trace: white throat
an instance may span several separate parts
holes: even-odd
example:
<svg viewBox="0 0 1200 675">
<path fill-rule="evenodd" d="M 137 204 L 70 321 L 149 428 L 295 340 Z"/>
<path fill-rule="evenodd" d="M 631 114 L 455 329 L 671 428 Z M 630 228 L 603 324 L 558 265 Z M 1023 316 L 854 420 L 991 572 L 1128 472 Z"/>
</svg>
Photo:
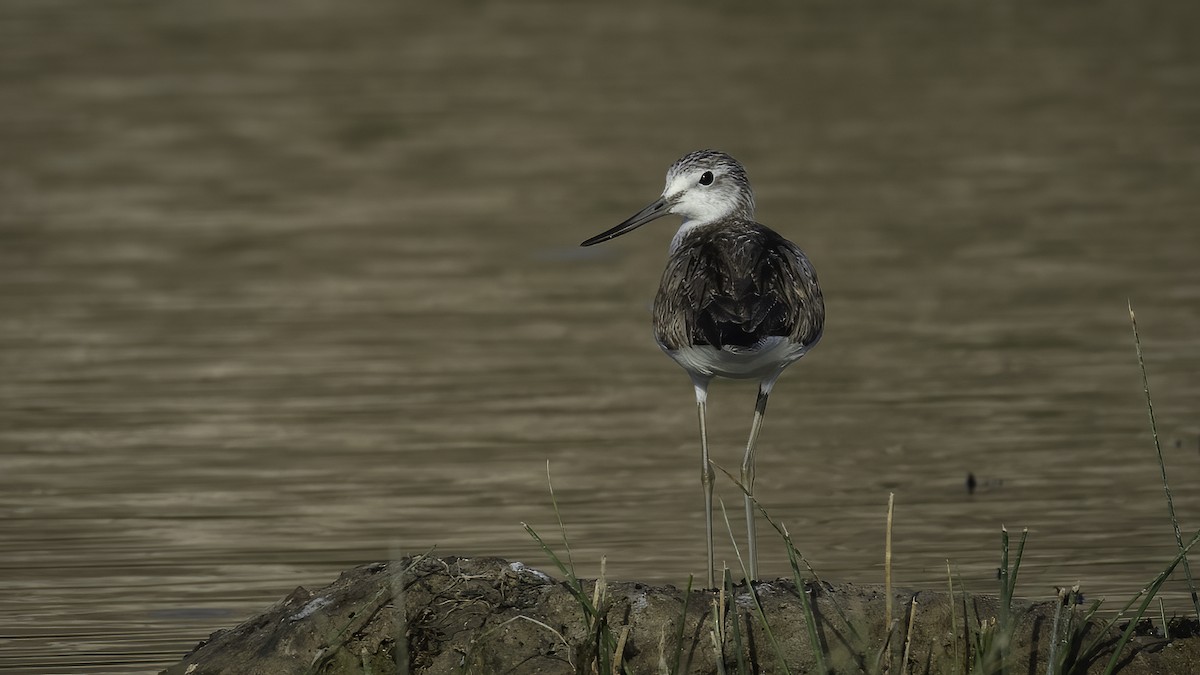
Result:
<svg viewBox="0 0 1200 675">
<path fill-rule="evenodd" d="M 673 255 L 679 248 L 685 236 L 694 229 L 708 224 L 713 221 L 708 220 L 690 219 L 685 218 L 672 239 L 669 250 L 669 255 Z"/>
</svg>

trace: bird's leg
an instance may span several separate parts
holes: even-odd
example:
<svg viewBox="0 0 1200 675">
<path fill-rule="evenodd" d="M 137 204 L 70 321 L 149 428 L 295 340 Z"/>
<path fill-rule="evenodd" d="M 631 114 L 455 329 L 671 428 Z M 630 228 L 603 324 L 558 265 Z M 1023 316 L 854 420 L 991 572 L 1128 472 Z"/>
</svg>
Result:
<svg viewBox="0 0 1200 675">
<path fill-rule="evenodd" d="M 760 385 L 755 408 L 754 416 L 741 470 L 741 482 L 745 492 L 745 501 L 750 581 L 756 580 L 758 573 L 757 542 L 756 536 L 755 507 L 753 499 L 753 491 L 755 476 L 755 447 L 764 415 L 770 390 L 774 382 L 774 377 L 769 381 L 764 381 Z"/>
<path fill-rule="evenodd" d="M 714 472 L 709 459 L 706 424 L 706 410 L 707 388 L 710 380 L 693 377 L 696 395 L 701 441 L 701 480 L 704 492 L 704 503 L 706 526 L 707 564 L 707 588 L 716 588 L 714 571 L 715 564 L 712 511 L 714 476 Z"/>
</svg>

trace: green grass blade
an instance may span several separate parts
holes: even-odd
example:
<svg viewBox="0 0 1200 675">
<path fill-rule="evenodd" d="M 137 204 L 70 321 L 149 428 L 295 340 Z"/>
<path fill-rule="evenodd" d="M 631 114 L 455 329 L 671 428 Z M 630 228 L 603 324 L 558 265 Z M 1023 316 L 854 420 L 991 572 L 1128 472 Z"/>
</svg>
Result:
<svg viewBox="0 0 1200 675">
<path fill-rule="evenodd" d="M 716 463 L 712 465 L 720 471 L 751 500 L 758 512 L 779 535 L 784 540 L 786 548 L 790 551 L 790 559 L 797 559 L 803 563 L 813 579 L 818 585 L 822 584 L 822 580 L 805 557 L 799 552 L 786 528 L 772 517 L 756 498 L 749 494 L 741 482 L 728 471 Z M 855 644 L 863 647 L 864 653 L 867 642 L 840 606 L 835 603 L 830 603 Z"/>
<path fill-rule="evenodd" d="M 568 567 L 531 526 L 526 523 L 522 523 L 523 527 L 555 565 L 563 575 L 567 577 L 568 581 L 567 585 L 568 589 L 585 610 L 589 617 L 585 619 L 585 624 L 590 627 L 591 623 L 588 618 L 597 616 L 597 612 L 587 595 L 583 591 L 581 582 L 576 578 L 572 569 Z"/>
<path fill-rule="evenodd" d="M 550 461 L 546 460 L 546 468 L 547 482 L 553 509 L 558 523 L 561 537 L 567 556 L 567 565 L 574 571 L 573 559 L 563 519 L 562 519 L 551 479 L 550 466 Z"/>
<path fill-rule="evenodd" d="M 821 675 L 825 675 L 829 672 L 825 662 L 824 653 L 818 633 L 816 618 L 807 591 L 807 585 L 801 575 L 799 569 L 797 553 L 789 538 L 784 537 L 785 547 L 788 555 L 789 563 L 803 610 L 810 646 L 816 662 L 816 672 Z M 814 596 L 811 602 L 816 602 Z"/>
<path fill-rule="evenodd" d="M 953 578 L 949 558 L 946 562 L 948 589 L 948 598 L 950 611 L 951 627 L 951 633 L 953 644 L 953 662 L 956 666 L 961 663 L 958 638 L 958 632 L 956 620 L 955 601 Z M 966 619 L 964 615 L 964 623 Z"/>
<path fill-rule="evenodd" d="M 694 575 L 689 575 L 688 583 L 682 604 L 682 608 L 676 633 L 675 651 L 671 673 L 676 675 L 680 672 L 683 649 L 683 643 L 687 613 L 692 592 L 694 580 Z"/>
<path fill-rule="evenodd" d="M 1147 409 L 1155 448 L 1169 514 L 1178 548 L 1183 555 L 1182 562 L 1185 577 L 1196 614 L 1200 619 L 1200 600 L 1185 551 L 1181 531 L 1175 511 L 1168 481 L 1162 449 L 1157 429 L 1146 368 L 1141 347 L 1136 318 L 1130 302 L 1128 306 L 1138 363 L 1141 374 Z"/>
<path fill-rule="evenodd" d="M 727 601 L 730 601 L 733 610 L 732 625 L 732 631 L 736 656 L 737 671 L 738 675 L 745 675 L 750 672 L 747 666 L 744 650 L 744 645 L 741 634 L 739 611 L 736 602 L 736 596 L 733 589 L 732 577 L 727 565 L 723 571 L 723 584 L 725 588 Z"/>
<path fill-rule="evenodd" d="M 1168 566 L 1152 582 L 1144 593 L 1144 598 L 1136 613 L 1129 623 L 1115 647 L 1111 657 L 1104 671 L 1104 675 L 1110 675 L 1115 672 L 1121 655 L 1122 650 L 1132 636 L 1138 623 L 1158 591 L 1165 582 L 1176 566 L 1186 559 L 1186 554 L 1196 543 L 1200 542 L 1200 530 L 1180 551 Z"/>
<path fill-rule="evenodd" d="M 1001 562 L 998 573 L 1000 600 L 999 607 L 999 623 L 1001 627 L 1007 625 L 1008 616 L 1007 615 L 1010 604 L 1008 579 L 1009 575 L 1009 538 L 1007 528 L 1002 525 L 1002 535 Z"/>
<path fill-rule="evenodd" d="M 725 524 L 734 548 L 735 555 L 743 572 L 743 576 L 746 581 L 747 588 L 765 632 L 771 645 L 777 660 L 783 672 L 790 675 L 791 671 L 787 664 L 781 648 L 775 635 L 767 620 L 766 616 L 753 585 L 749 580 L 751 576 L 744 562 L 736 543 L 723 500 L 719 500 Z M 736 597 L 733 601 L 736 607 Z"/>
<path fill-rule="evenodd" d="M 1058 659 L 1057 656 L 1060 643 L 1060 629 L 1063 607 L 1069 596 L 1069 591 L 1066 589 L 1060 589 L 1057 594 L 1057 600 L 1050 634 L 1051 638 L 1047 659 L 1047 668 L 1046 675 L 1054 675 L 1058 672 L 1057 663 Z"/>
<path fill-rule="evenodd" d="M 1114 617 L 1104 623 L 1096 634 L 1080 652 L 1080 661 L 1087 663 L 1095 658 L 1102 650 L 1102 644 L 1106 636 L 1144 594 L 1148 590 L 1144 588 L 1133 595 Z M 1093 618 L 1099 607 L 1101 600 L 1093 601 L 1093 605 L 1083 622 L 1085 624 Z"/>
<path fill-rule="evenodd" d="M 1013 561 L 1013 568 L 1009 580 L 1009 589 L 1008 593 L 1010 602 L 1014 595 L 1016 587 L 1019 571 L 1023 557 L 1023 552 L 1025 547 L 1028 534 L 1028 528 L 1024 528 L 1020 539 L 1015 557 Z"/>
</svg>

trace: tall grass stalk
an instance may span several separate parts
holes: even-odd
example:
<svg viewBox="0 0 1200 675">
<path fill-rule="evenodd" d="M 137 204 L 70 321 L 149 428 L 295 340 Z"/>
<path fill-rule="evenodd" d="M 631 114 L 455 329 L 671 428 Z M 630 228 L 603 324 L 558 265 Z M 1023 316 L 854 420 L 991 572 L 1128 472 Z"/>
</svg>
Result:
<svg viewBox="0 0 1200 675">
<path fill-rule="evenodd" d="M 1178 549 L 1183 553 L 1184 545 L 1180 528 L 1173 504 L 1172 494 L 1169 487 L 1163 454 L 1157 428 L 1148 379 L 1138 332 L 1136 318 L 1130 302 L 1128 302 L 1129 316 L 1131 323 L 1138 363 L 1141 374 L 1147 409 L 1154 443 L 1156 451 L 1170 519 L 1172 524 Z M 1197 591 L 1186 555 L 1182 559 L 1183 570 L 1189 589 L 1194 608 L 1200 619 L 1200 596 Z"/>
<path fill-rule="evenodd" d="M 1057 601 L 1051 631 L 1051 640 L 1048 654 L 1046 675 L 1055 675 L 1056 659 L 1056 655 L 1060 640 L 1060 620 L 1062 613 L 1062 609 L 1065 604 L 1070 593 L 1069 589 L 1064 587 L 1057 590 Z"/>
<path fill-rule="evenodd" d="M 918 603 L 915 595 L 911 598 L 909 618 L 907 626 L 902 656 L 901 675 L 908 675 L 911 650 L 911 643 Z"/>
<path fill-rule="evenodd" d="M 1027 540 L 1028 530 L 1024 528 L 1015 556 L 1010 558 L 1010 542 L 1007 527 L 1001 526 L 1001 564 L 998 570 L 999 594 L 998 614 L 994 630 L 990 636 L 982 635 L 985 630 L 981 625 L 981 638 L 991 638 L 986 640 L 987 653 L 980 654 L 986 664 L 994 663 L 994 669 L 1002 675 L 1007 672 L 1007 650 L 1014 627 L 1011 616 L 1011 607 L 1024 549 Z M 985 670 L 993 666 L 987 665 Z"/>
<path fill-rule="evenodd" d="M 946 562 L 948 589 L 948 597 L 950 612 L 951 628 L 952 642 L 953 640 L 954 659 L 953 663 L 957 665 L 961 663 L 960 656 L 956 620 L 953 578 L 949 558 Z"/>
<path fill-rule="evenodd" d="M 816 664 L 816 672 L 825 675 L 829 672 L 825 660 L 824 649 L 817 631 L 817 624 L 813 605 L 816 596 L 809 598 L 808 587 L 800 572 L 798 562 L 798 553 L 793 545 L 785 527 L 783 531 L 784 540 L 791 570 L 804 615 L 810 645 Z M 819 580 L 813 582 L 819 584 Z"/>
<path fill-rule="evenodd" d="M 892 567 L 892 533 L 894 502 L 894 493 L 889 493 L 886 518 L 884 564 L 885 582 L 885 607 L 884 626 L 886 630 L 891 624 L 893 619 Z M 890 668 L 890 656 L 885 658 L 885 668 Z"/>
<path fill-rule="evenodd" d="M 623 668 L 623 656 L 626 643 L 631 627 L 630 625 L 625 625 L 623 628 L 617 643 L 613 657 L 611 675 L 620 675 Z"/>
<path fill-rule="evenodd" d="M 587 653 L 596 663 L 596 671 L 602 673 L 607 672 L 610 668 L 610 657 L 615 651 L 615 641 L 608 626 L 606 617 L 607 607 L 594 603 L 583 590 L 582 584 L 576 576 L 573 568 L 568 566 L 528 523 L 522 523 L 523 527 L 560 571 L 568 580 L 566 587 L 583 611 L 582 621 L 585 630 L 592 640 L 591 646 L 594 650 Z M 582 674 L 589 663 L 582 658 L 576 666 L 576 672 Z M 595 597 L 599 600 L 605 599 L 597 587 Z M 599 587 L 605 582 L 600 578 L 596 583 Z"/>
<path fill-rule="evenodd" d="M 732 593 L 727 594 L 726 584 L 728 573 L 727 566 L 723 566 L 722 575 L 722 583 L 718 590 L 717 597 L 712 599 L 713 626 L 710 632 L 713 644 L 715 660 L 718 675 L 725 675 L 725 654 L 724 650 L 725 636 L 725 628 L 727 617 L 727 597 L 732 597 Z M 735 607 L 735 618 L 737 612 Z"/>
<path fill-rule="evenodd" d="M 567 557 L 567 561 L 570 568 L 574 570 L 573 560 L 568 537 L 565 528 L 564 522 L 561 516 L 553 486 L 550 469 L 550 460 L 546 460 L 546 466 L 547 484 L 553 508 L 560 531 L 561 537 Z"/>
<path fill-rule="evenodd" d="M 719 470 L 746 495 L 750 497 L 751 502 L 772 528 L 782 537 L 789 557 L 789 561 L 805 615 L 811 648 L 817 659 L 817 672 L 824 674 L 829 672 L 824 659 L 824 651 L 817 632 L 817 624 L 812 602 L 805 592 L 807 586 L 799 569 L 799 562 L 803 562 L 818 588 L 822 582 L 819 576 L 808 561 L 795 546 L 787 528 L 773 518 L 755 497 L 751 495 L 737 478 L 717 463 L 712 465 Z M 865 645 L 866 641 L 853 622 L 846 615 L 841 606 L 836 603 L 830 604 L 848 630 L 850 638 L 858 645 Z"/>
<path fill-rule="evenodd" d="M 1077 606 L 1082 603 L 1079 584 L 1075 584 L 1067 595 L 1066 606 L 1068 608 L 1066 624 L 1061 634 L 1060 649 L 1051 664 L 1055 675 L 1064 675 L 1077 672 L 1081 665 L 1084 669 L 1091 662 L 1090 657 L 1084 659 L 1081 647 L 1085 636 L 1094 625 L 1095 616 L 1103 603 L 1102 599 L 1093 600 L 1081 618 Z M 1109 629 L 1105 628 L 1100 633 L 1107 634 Z"/>
<path fill-rule="evenodd" d="M 607 596 L 606 563 L 606 556 L 601 556 L 600 571 L 599 577 L 593 586 L 592 605 L 599 608 L 603 603 Z"/>
<path fill-rule="evenodd" d="M 970 672 L 971 652 L 971 626 L 968 616 L 970 609 L 974 609 L 973 604 L 969 609 L 968 602 L 969 594 L 962 580 L 961 573 L 955 564 L 953 575 L 958 581 L 960 605 L 962 612 L 962 629 L 963 633 L 955 638 L 956 645 L 955 650 L 957 661 L 956 666 L 961 668 L 958 672 Z M 953 591 L 954 585 L 953 580 L 949 580 L 951 592 L 950 598 L 953 609 L 955 601 Z M 961 637 L 963 649 L 960 657 L 958 654 L 957 644 L 959 637 Z M 947 560 L 948 576 L 950 573 L 950 562 Z M 976 609 L 976 618 L 978 621 L 978 613 Z"/>
<path fill-rule="evenodd" d="M 606 673 L 613 668 L 611 658 L 616 649 L 616 642 L 607 621 L 608 602 L 604 575 L 605 559 L 601 560 L 601 577 L 595 583 L 592 599 L 584 592 L 582 583 L 577 577 L 570 554 L 569 542 L 550 478 L 549 465 L 547 461 L 547 477 L 554 511 L 568 559 L 565 563 L 529 524 L 521 523 L 525 530 L 568 580 L 567 587 L 583 611 L 581 618 L 584 628 L 591 637 L 594 650 L 589 653 L 597 673 Z M 582 658 L 576 665 L 577 672 L 582 673 L 589 663 Z"/>
<path fill-rule="evenodd" d="M 790 675 L 791 671 L 777 639 L 767 620 L 765 612 L 757 596 L 748 567 L 742 557 L 736 543 L 723 500 L 719 500 L 723 518 L 737 559 L 742 570 L 748 593 L 754 605 L 759 619 L 771 645 L 782 672 Z M 736 608 L 736 596 L 732 600 Z"/>
<path fill-rule="evenodd" d="M 1169 624 L 1165 614 L 1165 606 L 1161 597 L 1159 597 L 1158 601 L 1160 613 L 1160 619 L 1162 627 L 1164 640 L 1169 643 L 1171 640 Z"/>
<path fill-rule="evenodd" d="M 739 611 L 735 601 L 733 605 L 733 620 L 731 626 L 738 674 L 743 675 L 750 672 L 747 666 L 740 624 Z M 732 576 L 727 565 L 723 566 L 722 605 L 726 604 L 730 598 L 736 598 L 733 588 Z"/>
<path fill-rule="evenodd" d="M 1028 528 L 1023 529 L 1021 539 L 1010 570 L 1010 558 L 1009 535 L 1006 527 L 1002 526 L 1002 539 L 1001 566 L 999 570 L 1000 594 L 999 616 L 998 620 L 1001 630 L 1007 630 L 1010 623 L 1010 611 L 1024 549 L 1028 533 Z"/>
<path fill-rule="evenodd" d="M 715 657 L 714 662 L 716 666 L 717 675 L 726 675 L 723 648 L 723 637 L 714 616 L 714 625 L 710 632 L 710 638 L 713 644 L 714 655 Z M 716 608 L 715 606 L 718 601 L 714 598 L 714 611 Z"/>
<path fill-rule="evenodd" d="M 894 505 L 894 493 L 889 493 L 885 529 L 884 573 L 885 577 L 885 602 L 884 625 L 885 630 L 889 631 L 889 644 L 891 635 L 890 631 L 894 630 L 896 624 L 894 620 L 892 582 L 892 532 Z M 886 649 L 883 653 L 883 660 L 882 664 L 883 672 L 890 672 L 892 665 L 891 649 Z"/>
<path fill-rule="evenodd" d="M 530 525 L 522 523 L 523 527 L 526 531 L 558 569 L 568 580 L 567 587 L 578 602 L 587 610 L 588 614 L 594 613 L 595 609 L 587 595 L 583 593 L 581 583 L 576 576 L 573 567 L 567 565 Z M 585 618 L 585 626 L 588 620 Z"/>
<path fill-rule="evenodd" d="M 675 651 L 670 674 L 675 675 L 680 672 L 683 649 L 683 640 L 689 602 L 692 592 L 694 580 L 694 575 L 689 575 L 686 591 L 683 599 L 681 612 L 675 636 Z"/>
<path fill-rule="evenodd" d="M 522 522 L 522 526 L 568 580 L 568 588 L 576 599 L 586 611 L 584 622 L 585 626 L 590 625 L 589 618 L 595 614 L 595 607 L 583 592 L 581 583 L 577 577 L 571 556 L 568 538 L 565 527 L 553 488 L 550 472 L 550 464 L 548 460 L 546 464 L 547 481 L 553 509 L 568 559 L 565 563 L 529 524 Z"/>
</svg>

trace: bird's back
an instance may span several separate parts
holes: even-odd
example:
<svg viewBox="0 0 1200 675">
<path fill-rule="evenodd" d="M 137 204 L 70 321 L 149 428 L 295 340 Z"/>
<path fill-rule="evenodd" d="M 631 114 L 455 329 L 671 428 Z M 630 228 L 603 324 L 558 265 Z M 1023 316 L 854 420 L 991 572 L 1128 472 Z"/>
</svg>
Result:
<svg viewBox="0 0 1200 675">
<path fill-rule="evenodd" d="M 806 350 L 820 339 L 824 320 L 823 299 L 813 267 L 799 247 L 765 226 L 749 220 L 731 220 L 698 227 L 684 234 L 674 247 L 654 303 L 654 329 L 659 344 L 668 351 L 705 344 L 717 348 L 754 348 L 768 338 L 781 337 Z"/>
</svg>

